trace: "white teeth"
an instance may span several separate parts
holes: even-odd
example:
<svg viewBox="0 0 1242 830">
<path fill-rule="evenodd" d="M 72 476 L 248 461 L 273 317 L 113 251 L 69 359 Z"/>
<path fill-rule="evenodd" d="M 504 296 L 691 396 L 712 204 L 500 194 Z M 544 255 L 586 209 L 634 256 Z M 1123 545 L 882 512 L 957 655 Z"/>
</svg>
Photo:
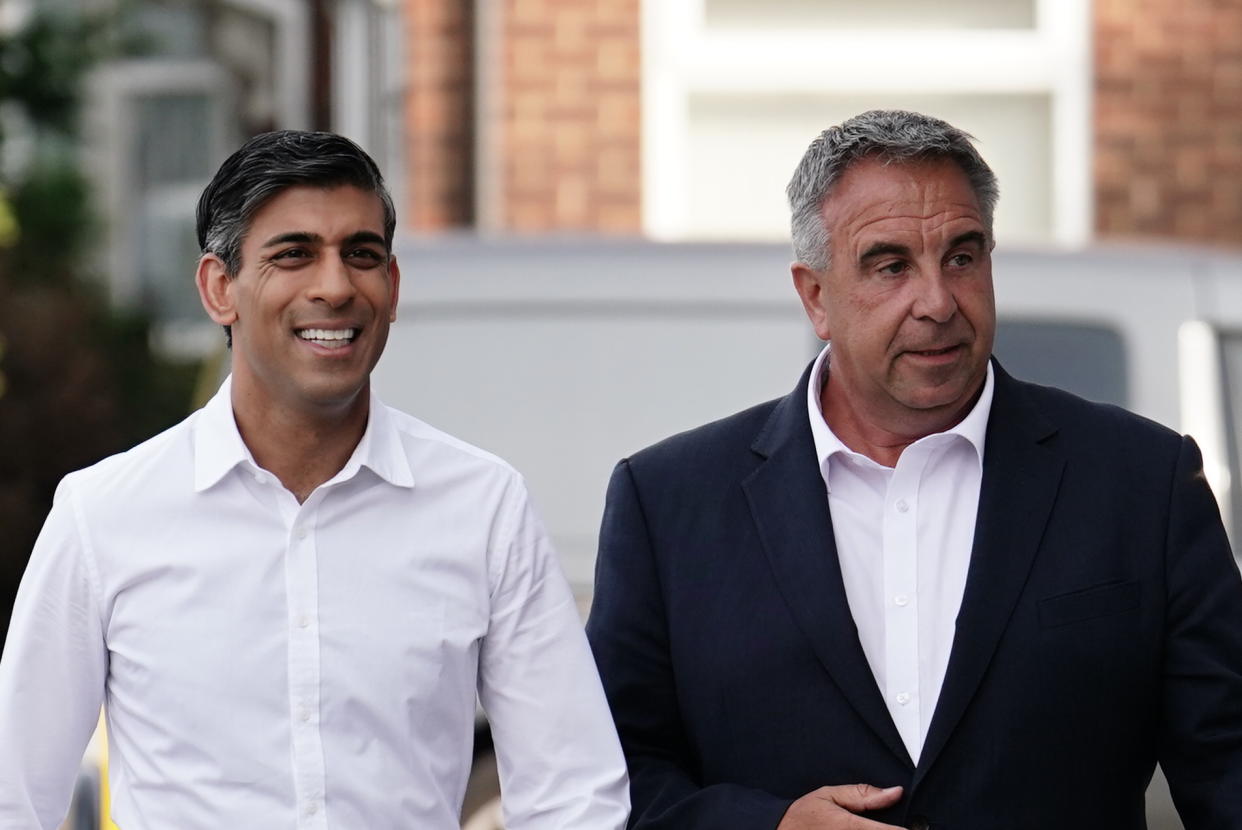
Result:
<svg viewBox="0 0 1242 830">
<path fill-rule="evenodd" d="M 350 341 L 357 335 L 358 329 L 348 328 L 350 329 L 304 329 L 297 332 L 298 336 L 304 340 L 317 341 Z"/>
<path fill-rule="evenodd" d="M 359 330 L 354 328 L 340 329 L 324 329 L 312 328 L 296 331 L 297 335 L 302 339 L 328 349 L 340 349 L 348 346 L 357 335 Z"/>
</svg>

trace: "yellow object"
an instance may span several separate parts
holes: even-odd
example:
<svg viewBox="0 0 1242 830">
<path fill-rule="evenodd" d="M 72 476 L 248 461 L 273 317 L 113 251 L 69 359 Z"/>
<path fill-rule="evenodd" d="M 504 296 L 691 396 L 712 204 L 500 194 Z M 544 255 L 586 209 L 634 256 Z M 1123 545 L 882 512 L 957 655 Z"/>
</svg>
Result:
<svg viewBox="0 0 1242 830">
<path fill-rule="evenodd" d="M 20 228 L 5 191 L 0 188 L 0 248 L 12 247 L 18 240 L 20 235 Z"/>
<path fill-rule="evenodd" d="M 101 750 L 99 763 L 100 777 L 100 796 L 99 800 L 100 810 L 100 830 L 120 830 L 110 819 L 110 791 L 108 775 L 108 748 L 106 724 L 103 712 L 102 711 L 97 729 L 101 738 Z"/>
</svg>

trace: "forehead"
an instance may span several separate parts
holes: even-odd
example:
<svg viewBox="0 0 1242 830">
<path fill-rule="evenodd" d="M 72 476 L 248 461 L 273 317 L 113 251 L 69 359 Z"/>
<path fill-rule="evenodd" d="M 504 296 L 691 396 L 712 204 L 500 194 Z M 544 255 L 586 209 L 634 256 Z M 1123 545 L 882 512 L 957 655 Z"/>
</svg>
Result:
<svg viewBox="0 0 1242 830">
<path fill-rule="evenodd" d="M 834 236 L 892 232 L 928 232 L 952 224 L 974 223 L 982 225 L 982 216 L 977 197 L 964 171 L 953 160 L 945 159 L 886 162 L 876 157 L 866 157 L 852 164 L 840 177 L 824 202 L 823 215 L 830 234 Z"/>
<path fill-rule="evenodd" d="M 336 235 L 346 235 L 364 231 L 371 231 L 382 236 L 384 232 L 384 216 L 383 203 L 377 193 L 352 185 L 340 185 L 325 187 L 310 185 L 298 185 L 285 188 L 267 200 L 256 210 L 249 223 L 247 238 L 262 242 L 268 232 L 304 232 L 330 238 Z"/>
</svg>

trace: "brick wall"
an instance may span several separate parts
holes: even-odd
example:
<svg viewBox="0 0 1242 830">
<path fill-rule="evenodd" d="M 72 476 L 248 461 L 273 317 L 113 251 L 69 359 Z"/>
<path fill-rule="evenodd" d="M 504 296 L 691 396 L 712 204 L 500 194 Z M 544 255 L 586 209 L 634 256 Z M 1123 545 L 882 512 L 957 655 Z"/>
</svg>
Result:
<svg viewBox="0 0 1242 830">
<path fill-rule="evenodd" d="M 419 230 L 473 225 L 485 214 L 498 230 L 638 232 L 641 227 L 639 0 L 498 0 L 498 30 L 483 82 L 494 82 L 485 99 L 494 104 L 484 124 L 472 124 L 474 76 L 472 22 L 464 11 L 474 5 L 468 0 L 406 0 L 410 84 L 407 104 L 410 151 L 407 224 Z M 486 142 L 481 153 L 495 161 L 488 168 L 493 178 L 484 188 L 498 204 L 472 205 L 475 136 Z"/>
<path fill-rule="evenodd" d="M 472 73 L 473 51 L 471 3 L 461 0 L 406 0 L 404 17 L 407 66 L 406 120 L 407 158 L 406 207 L 402 219 L 407 226 L 419 230 L 442 230 L 471 224 L 473 214 L 474 103 Z"/>
<path fill-rule="evenodd" d="M 504 134 L 506 225 L 517 230 L 573 229 L 636 232 L 641 225 L 640 200 L 639 0 L 505 0 L 507 41 Z"/>
<path fill-rule="evenodd" d="M 1242 244 L 1242 0 L 1095 0 L 1096 99 L 1095 104 L 1096 229 L 1100 238 L 1150 236 L 1232 244 Z"/>
</svg>

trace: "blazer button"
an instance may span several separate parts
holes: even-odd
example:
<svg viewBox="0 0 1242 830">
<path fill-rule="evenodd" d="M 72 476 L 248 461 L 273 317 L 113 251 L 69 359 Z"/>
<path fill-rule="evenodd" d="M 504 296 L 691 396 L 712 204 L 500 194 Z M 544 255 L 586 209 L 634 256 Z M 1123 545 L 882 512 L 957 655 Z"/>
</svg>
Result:
<svg viewBox="0 0 1242 830">
<path fill-rule="evenodd" d="M 910 818 L 909 830 L 929 830 L 930 826 L 926 816 L 916 815 Z"/>
</svg>

